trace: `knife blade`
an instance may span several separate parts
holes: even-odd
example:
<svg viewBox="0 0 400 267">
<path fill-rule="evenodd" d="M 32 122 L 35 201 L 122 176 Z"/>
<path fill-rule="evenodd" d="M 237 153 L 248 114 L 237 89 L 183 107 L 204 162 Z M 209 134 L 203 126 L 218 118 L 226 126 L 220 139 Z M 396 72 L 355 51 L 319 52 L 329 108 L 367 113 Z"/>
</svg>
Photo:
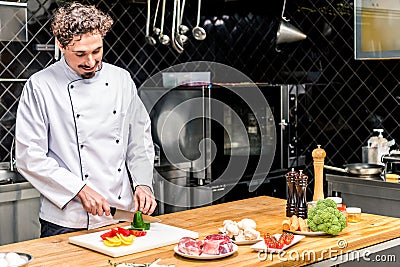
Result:
<svg viewBox="0 0 400 267">
<path fill-rule="evenodd" d="M 115 220 L 130 222 L 132 222 L 134 217 L 134 212 L 118 209 L 115 207 L 110 207 L 111 211 L 111 214 Z M 142 217 L 144 221 L 148 221 L 151 223 L 161 222 L 161 219 L 153 217 L 153 216 L 142 214 Z"/>
</svg>

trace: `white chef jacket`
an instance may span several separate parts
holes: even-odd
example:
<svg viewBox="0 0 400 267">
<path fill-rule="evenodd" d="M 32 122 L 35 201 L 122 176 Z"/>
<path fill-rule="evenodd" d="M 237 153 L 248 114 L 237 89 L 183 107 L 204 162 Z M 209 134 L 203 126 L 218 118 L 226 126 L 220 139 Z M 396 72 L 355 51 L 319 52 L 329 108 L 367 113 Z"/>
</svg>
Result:
<svg viewBox="0 0 400 267">
<path fill-rule="evenodd" d="M 84 79 L 69 67 L 63 57 L 62 59 L 43 70 L 32 75 L 25 85 L 18 106 L 16 125 L 16 168 L 41 194 L 41 205 L 39 217 L 45 220 L 65 227 L 90 229 L 116 223 L 111 216 L 93 216 L 85 211 L 77 195 L 84 185 L 88 185 L 106 198 L 110 205 L 127 210 L 133 210 L 133 194 L 128 175 L 128 169 L 134 184 L 152 186 L 154 155 L 154 150 L 151 136 L 150 119 L 144 106 L 137 94 L 137 89 L 128 71 L 104 62 L 92 79 Z"/>
</svg>

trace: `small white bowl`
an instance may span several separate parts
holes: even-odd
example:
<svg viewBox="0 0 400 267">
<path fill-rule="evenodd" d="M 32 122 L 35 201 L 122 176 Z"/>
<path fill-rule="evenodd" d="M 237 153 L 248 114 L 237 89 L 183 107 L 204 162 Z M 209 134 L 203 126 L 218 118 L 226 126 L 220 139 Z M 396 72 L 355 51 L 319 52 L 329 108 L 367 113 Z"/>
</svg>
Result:
<svg viewBox="0 0 400 267">
<path fill-rule="evenodd" d="M 21 267 L 28 266 L 29 263 L 33 261 L 33 256 L 29 254 L 26 253 L 14 252 L 15 253 L 19 255 L 19 256 L 23 261 L 24 262 L 17 265 L 10 265 L 8 266 L 17 267 Z M 7 254 L 11 252 L 0 252 L 0 259 L 5 259 Z"/>
</svg>

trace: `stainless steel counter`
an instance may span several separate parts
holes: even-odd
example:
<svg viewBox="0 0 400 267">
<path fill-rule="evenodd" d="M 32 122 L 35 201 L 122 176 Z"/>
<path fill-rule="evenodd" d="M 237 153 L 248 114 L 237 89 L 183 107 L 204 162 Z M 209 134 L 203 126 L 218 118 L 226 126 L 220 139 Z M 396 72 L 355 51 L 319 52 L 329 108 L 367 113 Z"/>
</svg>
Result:
<svg viewBox="0 0 400 267">
<path fill-rule="evenodd" d="M 356 206 L 361 208 L 363 212 L 395 217 L 400 217 L 400 210 L 398 206 L 400 202 L 400 184 L 387 182 L 382 180 L 361 178 L 341 175 L 326 174 L 326 179 L 328 183 L 328 195 L 330 196 L 336 192 L 340 194 L 344 203 L 348 206 Z"/>
<path fill-rule="evenodd" d="M 31 239 L 38 238 L 40 229 L 38 217 L 40 203 L 39 202 L 40 194 L 28 181 L 11 184 L 1 185 L 0 190 L 0 245 L 2 245 Z"/>
<path fill-rule="evenodd" d="M 341 175 L 326 174 L 326 178 L 328 185 L 328 195 L 331 196 L 337 194 L 341 196 L 344 204 L 348 207 L 353 206 L 360 207 L 363 213 L 369 213 L 394 217 L 400 217 L 400 209 L 398 208 L 400 201 L 400 184 L 387 182 L 382 180 L 361 178 Z M 368 259 L 386 259 L 395 257 L 396 261 L 392 262 L 386 262 L 382 261 L 381 265 L 388 266 L 398 266 L 398 255 L 400 255 L 400 248 L 396 243 L 395 247 L 375 253 L 374 249 L 369 247 L 368 249 L 368 253 L 372 253 Z M 374 260 L 369 261 L 361 259 L 356 261 L 342 264 L 339 266 L 348 267 L 358 266 L 367 267 L 374 267 L 380 265 Z"/>
</svg>

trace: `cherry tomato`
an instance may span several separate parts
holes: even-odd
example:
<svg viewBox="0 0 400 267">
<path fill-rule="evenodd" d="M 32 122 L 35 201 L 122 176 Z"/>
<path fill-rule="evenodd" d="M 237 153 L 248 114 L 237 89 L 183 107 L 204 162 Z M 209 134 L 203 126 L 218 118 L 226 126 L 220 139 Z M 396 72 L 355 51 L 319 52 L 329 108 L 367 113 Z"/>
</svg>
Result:
<svg viewBox="0 0 400 267">
<path fill-rule="evenodd" d="M 286 241 L 286 236 L 284 232 L 283 234 L 281 234 L 277 243 L 278 243 L 277 246 L 277 248 L 284 248 L 282 247 L 286 244 L 285 239 Z"/>
<path fill-rule="evenodd" d="M 280 240 L 281 241 L 277 241 L 275 244 L 275 248 L 280 249 L 282 249 L 284 247 L 285 243 L 284 242 Z"/>
<path fill-rule="evenodd" d="M 274 236 L 272 236 L 268 233 L 264 235 L 264 241 L 268 248 L 275 248 L 276 244 L 276 240 Z"/>
<path fill-rule="evenodd" d="M 292 241 L 294 239 L 294 235 L 291 233 L 286 233 L 285 238 L 285 244 L 289 245 Z"/>
</svg>

